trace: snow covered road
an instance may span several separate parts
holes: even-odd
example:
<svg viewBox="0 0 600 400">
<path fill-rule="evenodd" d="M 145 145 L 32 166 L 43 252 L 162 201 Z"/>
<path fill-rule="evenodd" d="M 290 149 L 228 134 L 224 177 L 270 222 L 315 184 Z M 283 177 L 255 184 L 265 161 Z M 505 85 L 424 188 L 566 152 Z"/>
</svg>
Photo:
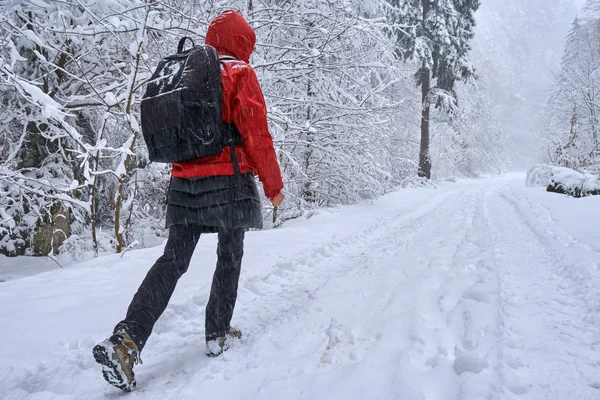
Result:
<svg viewBox="0 0 600 400">
<path fill-rule="evenodd" d="M 600 399 L 600 200 L 596 198 L 574 199 L 524 187 L 524 175 L 447 183 L 436 189 L 406 189 L 371 203 L 324 211 L 310 219 L 290 222 L 275 230 L 248 233 L 239 297 L 233 323 L 244 331 L 244 338 L 221 357 L 212 360 L 203 354 L 203 317 L 215 261 L 215 236 L 202 237 L 188 273 L 183 277 L 165 314 L 161 317 L 142 355 L 145 364 L 136 366 L 138 390 L 125 396 L 132 399 L 327 399 L 478 400 L 482 399 L 573 400 Z M 140 281 L 163 249 L 130 251 L 124 257 L 106 256 L 71 267 L 0 283 L 0 399 L 121 399 L 124 395 L 104 382 L 91 354 L 91 346 L 107 336 L 123 314 Z"/>
</svg>

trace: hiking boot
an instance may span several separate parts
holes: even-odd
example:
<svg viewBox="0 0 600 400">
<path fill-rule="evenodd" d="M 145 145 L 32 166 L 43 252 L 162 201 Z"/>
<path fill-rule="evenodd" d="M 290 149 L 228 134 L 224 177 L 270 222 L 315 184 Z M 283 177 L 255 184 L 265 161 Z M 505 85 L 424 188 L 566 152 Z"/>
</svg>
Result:
<svg viewBox="0 0 600 400">
<path fill-rule="evenodd" d="M 224 335 L 220 336 L 209 335 L 206 339 L 206 354 L 210 357 L 215 357 L 221 354 L 230 348 L 231 339 L 240 339 L 242 336 L 242 331 L 230 327 Z"/>
<path fill-rule="evenodd" d="M 137 344 L 132 339 L 129 334 L 123 330 L 119 331 L 93 348 L 93 354 L 96 361 L 102 365 L 102 372 L 105 380 L 112 385 L 128 392 L 134 389 L 136 385 L 135 376 L 133 370 L 134 364 L 141 363 Z"/>
</svg>

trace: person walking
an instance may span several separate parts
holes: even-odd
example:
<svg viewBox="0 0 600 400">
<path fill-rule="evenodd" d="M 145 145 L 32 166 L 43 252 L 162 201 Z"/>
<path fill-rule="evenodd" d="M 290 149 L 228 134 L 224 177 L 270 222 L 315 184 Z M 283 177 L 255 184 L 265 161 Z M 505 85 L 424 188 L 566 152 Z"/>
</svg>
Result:
<svg viewBox="0 0 600 400">
<path fill-rule="evenodd" d="M 180 277 L 186 272 L 198 241 L 202 233 L 218 233 L 217 254 L 218 258 L 205 315 L 205 335 L 207 356 L 217 356 L 228 349 L 232 339 L 241 338 L 242 332 L 230 326 L 235 306 L 242 260 L 245 231 L 250 228 L 262 228 L 261 206 L 254 175 L 262 182 L 265 194 L 275 208 L 284 201 L 282 178 L 267 121 L 267 111 L 262 91 L 254 70 L 248 64 L 256 42 L 255 32 L 242 15 L 235 11 L 230 10 L 224 12 L 210 23 L 204 43 L 215 48 L 220 58 L 222 89 L 222 119 L 238 137 L 238 145 L 227 146 L 221 153 L 186 162 L 173 163 L 167 199 L 167 224 L 169 235 L 163 254 L 150 269 L 128 307 L 126 317 L 115 326 L 111 337 L 93 347 L 94 358 L 102 367 L 104 378 L 111 384 L 125 391 L 131 391 L 136 384 L 133 366 L 141 362 L 140 355 L 156 322 L 165 309 Z"/>
</svg>

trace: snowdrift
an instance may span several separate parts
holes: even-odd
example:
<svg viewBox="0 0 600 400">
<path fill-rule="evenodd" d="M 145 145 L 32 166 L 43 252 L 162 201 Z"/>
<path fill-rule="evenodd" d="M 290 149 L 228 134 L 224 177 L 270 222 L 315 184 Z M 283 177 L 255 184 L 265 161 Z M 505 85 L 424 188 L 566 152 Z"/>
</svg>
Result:
<svg viewBox="0 0 600 400">
<path fill-rule="evenodd" d="M 569 168 L 545 165 L 536 165 L 527 172 L 526 183 L 528 187 L 546 186 L 547 191 L 569 195 L 578 198 L 593 195 L 600 195 L 600 177 L 587 171 L 580 172 Z"/>
</svg>

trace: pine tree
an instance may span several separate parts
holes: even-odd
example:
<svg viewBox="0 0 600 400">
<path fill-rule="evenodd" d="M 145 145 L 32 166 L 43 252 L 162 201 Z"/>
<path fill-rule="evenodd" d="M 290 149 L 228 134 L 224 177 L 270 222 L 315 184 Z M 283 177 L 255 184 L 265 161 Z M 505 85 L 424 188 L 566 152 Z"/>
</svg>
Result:
<svg viewBox="0 0 600 400">
<path fill-rule="evenodd" d="M 586 4 L 583 15 L 575 19 L 566 40 L 560 71 L 555 77 L 556 81 L 546 108 L 546 136 L 548 141 L 549 153 L 553 162 L 575 168 L 583 168 L 600 162 L 600 9 L 598 0 L 589 0 Z"/>
<path fill-rule="evenodd" d="M 397 46 L 397 53 L 406 59 L 417 63 L 416 81 L 421 90 L 422 109 L 421 122 L 421 140 L 419 162 L 419 177 L 431 178 L 431 162 L 429 152 L 429 139 L 431 104 L 452 115 L 457 105 L 457 98 L 454 86 L 457 81 L 465 81 L 474 77 L 474 69 L 468 57 L 475 22 L 473 15 L 480 5 L 479 0 L 388 0 L 394 9 L 391 13 L 393 20 L 396 24 Z"/>
<path fill-rule="evenodd" d="M 575 17 L 571 25 L 571 28 L 567 36 L 565 41 L 565 45 L 561 62 L 562 66 L 568 65 L 573 62 L 577 57 L 576 52 L 578 39 L 581 29 L 581 22 L 579 17 Z"/>
<path fill-rule="evenodd" d="M 591 15 L 595 15 L 595 18 L 600 18 L 600 0 L 587 0 L 584 6 L 584 11 L 590 14 Z"/>
</svg>

